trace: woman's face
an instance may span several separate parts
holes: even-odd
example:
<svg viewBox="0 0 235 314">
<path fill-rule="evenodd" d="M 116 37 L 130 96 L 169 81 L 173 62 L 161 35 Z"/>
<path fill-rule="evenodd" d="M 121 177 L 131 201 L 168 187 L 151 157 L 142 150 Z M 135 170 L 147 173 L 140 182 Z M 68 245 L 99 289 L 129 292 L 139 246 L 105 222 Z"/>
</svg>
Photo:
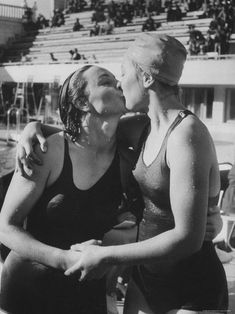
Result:
<svg viewBox="0 0 235 314">
<path fill-rule="evenodd" d="M 126 111 L 123 94 L 121 90 L 117 88 L 117 81 L 115 77 L 112 73 L 105 69 L 97 66 L 93 66 L 87 70 L 83 75 L 87 82 L 86 91 L 88 94 L 88 100 L 91 105 L 91 111 L 96 114 L 109 116 L 116 115 L 123 115 Z"/>
<path fill-rule="evenodd" d="M 147 112 L 148 110 L 148 95 L 143 85 L 143 78 L 141 73 L 137 73 L 137 70 L 130 58 L 126 56 L 123 61 L 123 62 L 121 66 L 121 78 L 120 82 L 126 102 L 126 107 L 129 111 L 138 112 Z"/>
</svg>

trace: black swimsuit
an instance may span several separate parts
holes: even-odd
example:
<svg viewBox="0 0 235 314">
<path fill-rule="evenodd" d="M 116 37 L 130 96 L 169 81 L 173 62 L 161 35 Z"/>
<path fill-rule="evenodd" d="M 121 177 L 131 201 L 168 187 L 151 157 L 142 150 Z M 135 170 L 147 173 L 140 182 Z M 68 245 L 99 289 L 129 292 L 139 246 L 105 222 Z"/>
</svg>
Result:
<svg viewBox="0 0 235 314">
<path fill-rule="evenodd" d="M 214 249 L 212 242 L 204 242 L 201 249 L 196 253 L 189 257 L 177 263 L 171 268 L 164 264 L 160 269 L 158 265 L 151 264 L 138 266 L 134 267 L 133 278 L 136 283 L 143 293 L 150 307 L 154 313 L 164 313 L 172 309 L 203 310 L 223 310 L 227 309 L 228 303 L 228 296 L 226 279 L 223 267 L 218 258 Z M 187 111 L 182 111 L 177 117 L 169 129 L 163 142 L 158 155 L 154 161 L 147 167 L 143 161 L 143 148 L 140 154 L 134 173 L 135 178 L 139 184 L 144 199 L 145 207 L 142 220 L 139 229 L 139 242 L 148 239 L 174 228 L 174 219 L 170 202 L 169 184 L 170 180 L 170 170 L 166 162 L 166 150 L 168 137 L 177 125 L 191 112 Z M 210 198 L 207 205 L 211 206 L 217 202 L 217 198 Z"/>
<path fill-rule="evenodd" d="M 27 219 L 27 231 L 40 241 L 46 244 L 63 249 L 69 249 L 70 245 L 91 239 L 101 239 L 105 233 L 115 225 L 122 194 L 120 176 L 119 158 L 117 152 L 109 168 L 96 184 L 89 189 L 84 191 L 80 190 L 74 185 L 72 173 L 73 173 L 71 160 L 69 154 L 68 143 L 65 139 L 65 148 L 63 169 L 58 179 L 49 187 L 45 191 L 30 213 Z M 95 280 L 80 283 L 77 278 L 64 276 L 63 272 L 22 258 L 12 251 L 4 263 L 2 275 L 0 304 L 2 308 L 14 314 L 106 314 L 105 279 Z"/>
</svg>

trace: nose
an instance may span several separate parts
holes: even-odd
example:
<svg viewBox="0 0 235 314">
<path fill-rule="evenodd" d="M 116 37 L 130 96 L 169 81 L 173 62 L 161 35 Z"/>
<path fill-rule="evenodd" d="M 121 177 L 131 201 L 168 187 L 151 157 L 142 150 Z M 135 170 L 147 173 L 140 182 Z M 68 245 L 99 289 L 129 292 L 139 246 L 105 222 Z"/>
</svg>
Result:
<svg viewBox="0 0 235 314">
<path fill-rule="evenodd" d="M 121 82 L 119 81 L 117 81 L 117 89 L 121 90 L 122 92 Z"/>
</svg>

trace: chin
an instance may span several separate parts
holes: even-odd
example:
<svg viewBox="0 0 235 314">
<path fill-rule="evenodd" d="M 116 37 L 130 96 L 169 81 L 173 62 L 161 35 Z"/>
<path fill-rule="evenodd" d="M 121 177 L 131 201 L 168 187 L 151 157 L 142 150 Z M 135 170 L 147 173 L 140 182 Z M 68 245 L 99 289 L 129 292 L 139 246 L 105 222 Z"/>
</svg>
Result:
<svg viewBox="0 0 235 314">
<path fill-rule="evenodd" d="M 138 103 L 135 104 L 127 103 L 126 106 L 127 111 L 130 112 L 141 112 L 145 113 L 147 112 L 147 108 L 146 108 L 142 106 Z"/>
</svg>

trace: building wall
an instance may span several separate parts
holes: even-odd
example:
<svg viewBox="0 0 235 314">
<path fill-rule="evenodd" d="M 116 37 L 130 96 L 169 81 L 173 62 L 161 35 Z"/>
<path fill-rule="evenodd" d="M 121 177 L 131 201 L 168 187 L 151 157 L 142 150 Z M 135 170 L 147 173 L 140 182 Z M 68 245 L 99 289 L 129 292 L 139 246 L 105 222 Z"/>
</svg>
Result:
<svg viewBox="0 0 235 314">
<path fill-rule="evenodd" d="M 66 1 L 64 0 L 54 0 L 54 5 L 55 9 L 58 8 L 63 10 L 65 7 L 65 5 Z"/>
<path fill-rule="evenodd" d="M 0 46 L 4 46 L 10 38 L 14 38 L 14 36 L 18 34 L 19 35 L 23 33 L 23 28 L 21 19 L 15 19 L 4 17 L 0 17 Z"/>
<path fill-rule="evenodd" d="M 37 6 L 38 10 L 37 11 L 37 16 L 39 13 L 44 15 L 46 19 L 50 19 L 53 13 L 54 6 L 53 5 L 54 1 L 52 0 L 39 0 L 41 1 L 37 1 Z"/>
</svg>

